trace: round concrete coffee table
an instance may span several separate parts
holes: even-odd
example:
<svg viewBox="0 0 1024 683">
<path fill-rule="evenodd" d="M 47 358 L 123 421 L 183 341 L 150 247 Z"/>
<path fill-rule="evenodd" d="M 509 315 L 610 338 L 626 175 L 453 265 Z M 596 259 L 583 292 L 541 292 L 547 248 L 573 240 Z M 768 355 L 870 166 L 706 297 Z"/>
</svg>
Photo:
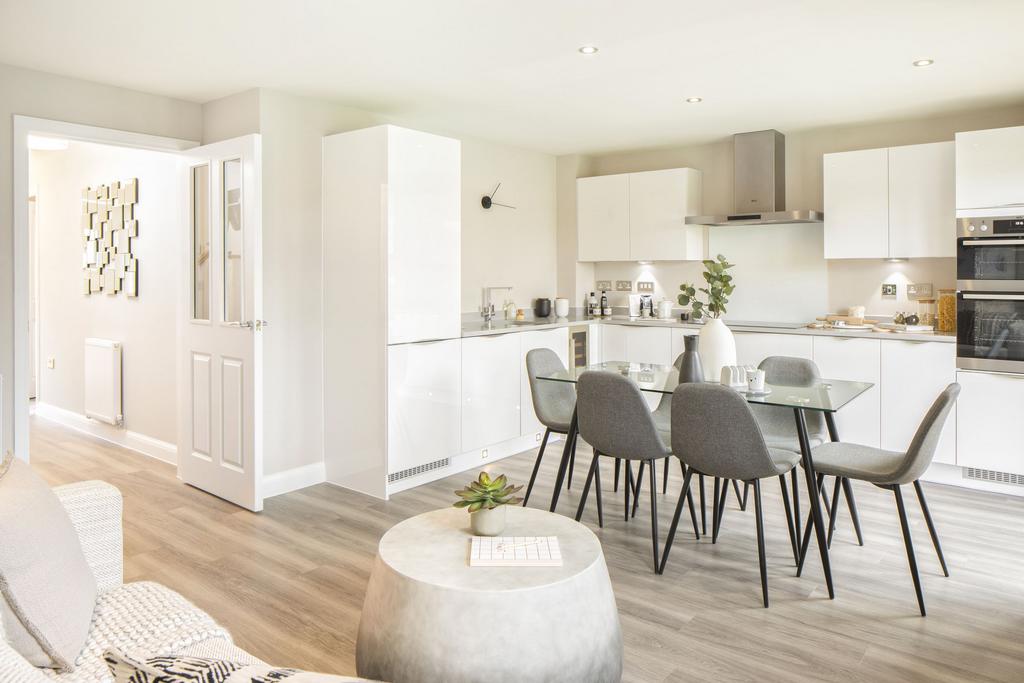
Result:
<svg viewBox="0 0 1024 683">
<path fill-rule="evenodd" d="M 486 681 L 490 683 L 549 681 L 612 682 L 621 679 L 623 647 L 617 608 L 600 543 L 591 530 L 567 517 L 529 508 L 509 507 L 505 536 L 558 536 L 563 562 L 562 567 L 469 567 L 470 534 L 468 513 L 461 509 L 442 509 L 413 517 L 393 527 L 382 538 L 368 586 L 359 627 L 356 655 L 359 676 L 399 683 Z"/>
</svg>

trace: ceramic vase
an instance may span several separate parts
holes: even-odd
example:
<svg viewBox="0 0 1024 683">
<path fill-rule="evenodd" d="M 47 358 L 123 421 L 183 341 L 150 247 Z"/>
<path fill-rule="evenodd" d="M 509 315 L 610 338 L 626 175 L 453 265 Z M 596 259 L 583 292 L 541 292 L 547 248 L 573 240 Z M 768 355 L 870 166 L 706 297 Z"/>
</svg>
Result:
<svg viewBox="0 0 1024 683">
<path fill-rule="evenodd" d="M 735 340 L 733 334 L 720 318 L 710 318 L 705 323 L 699 333 L 703 373 L 708 378 L 716 382 L 720 376 L 722 367 L 736 365 L 736 355 Z"/>
<path fill-rule="evenodd" d="M 474 534 L 480 536 L 498 536 L 504 531 L 506 523 L 506 506 L 500 505 L 492 509 L 483 508 L 470 514 L 471 528 Z"/>
<path fill-rule="evenodd" d="M 684 337 L 684 349 L 679 370 L 679 383 L 699 383 L 704 381 L 701 357 L 698 351 L 699 342 L 700 340 L 699 335 L 688 335 Z"/>
</svg>

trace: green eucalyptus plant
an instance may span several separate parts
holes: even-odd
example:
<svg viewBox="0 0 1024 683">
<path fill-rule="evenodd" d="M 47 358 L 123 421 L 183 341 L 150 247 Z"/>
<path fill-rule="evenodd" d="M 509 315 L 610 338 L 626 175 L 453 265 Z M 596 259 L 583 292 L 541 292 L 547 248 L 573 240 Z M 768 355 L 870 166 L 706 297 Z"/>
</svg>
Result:
<svg viewBox="0 0 1024 683">
<path fill-rule="evenodd" d="M 720 253 L 715 259 L 709 259 L 702 261 L 705 268 L 703 277 L 708 286 L 697 289 L 694 284 L 686 283 L 680 285 L 681 293 L 678 297 L 678 303 L 682 306 L 692 306 L 692 314 L 695 319 L 701 319 L 706 315 L 712 318 L 720 318 L 726 311 L 726 305 L 729 301 L 728 296 L 732 294 L 735 288 L 732 282 L 733 278 L 726 271 L 734 266 Z M 697 298 L 698 291 L 706 295 L 707 300 L 706 304 Z"/>
<path fill-rule="evenodd" d="M 501 505 L 516 504 L 522 502 L 522 498 L 512 496 L 522 489 L 522 485 L 514 486 L 508 484 L 507 477 L 503 474 L 492 480 L 487 472 L 481 472 L 477 480 L 471 482 L 463 489 L 455 492 L 461 499 L 452 505 L 457 508 L 467 508 L 470 513 L 483 509 L 493 509 Z"/>
</svg>

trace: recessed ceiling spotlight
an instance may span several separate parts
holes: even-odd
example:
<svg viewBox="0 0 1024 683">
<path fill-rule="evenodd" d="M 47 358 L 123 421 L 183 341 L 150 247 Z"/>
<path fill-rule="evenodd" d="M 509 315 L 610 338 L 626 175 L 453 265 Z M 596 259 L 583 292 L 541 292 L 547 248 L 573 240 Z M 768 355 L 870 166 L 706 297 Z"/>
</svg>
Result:
<svg viewBox="0 0 1024 683">
<path fill-rule="evenodd" d="M 592 55 L 597 53 L 599 49 L 593 45 L 585 45 L 578 48 L 578 52 L 585 55 Z"/>
<path fill-rule="evenodd" d="M 698 97 L 694 96 L 695 97 L 687 97 L 685 101 L 688 103 L 699 103 L 703 101 L 702 97 Z"/>
<path fill-rule="evenodd" d="M 912 62 L 913 67 L 926 67 L 934 64 L 934 59 L 918 59 Z"/>
</svg>

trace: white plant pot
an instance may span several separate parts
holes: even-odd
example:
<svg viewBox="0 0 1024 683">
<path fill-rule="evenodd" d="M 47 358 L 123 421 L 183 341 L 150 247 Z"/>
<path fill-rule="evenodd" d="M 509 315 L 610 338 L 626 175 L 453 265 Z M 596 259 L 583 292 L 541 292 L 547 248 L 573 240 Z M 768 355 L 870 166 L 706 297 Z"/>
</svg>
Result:
<svg viewBox="0 0 1024 683">
<path fill-rule="evenodd" d="M 471 527 L 474 534 L 480 536 L 498 536 L 504 531 L 506 524 L 506 505 L 500 505 L 493 509 L 484 508 L 470 514 Z"/>
<path fill-rule="evenodd" d="M 705 380 L 719 382 L 722 367 L 736 365 L 736 353 L 735 340 L 733 334 L 720 318 L 709 318 L 699 332 L 700 341 L 699 346 Z"/>
</svg>

